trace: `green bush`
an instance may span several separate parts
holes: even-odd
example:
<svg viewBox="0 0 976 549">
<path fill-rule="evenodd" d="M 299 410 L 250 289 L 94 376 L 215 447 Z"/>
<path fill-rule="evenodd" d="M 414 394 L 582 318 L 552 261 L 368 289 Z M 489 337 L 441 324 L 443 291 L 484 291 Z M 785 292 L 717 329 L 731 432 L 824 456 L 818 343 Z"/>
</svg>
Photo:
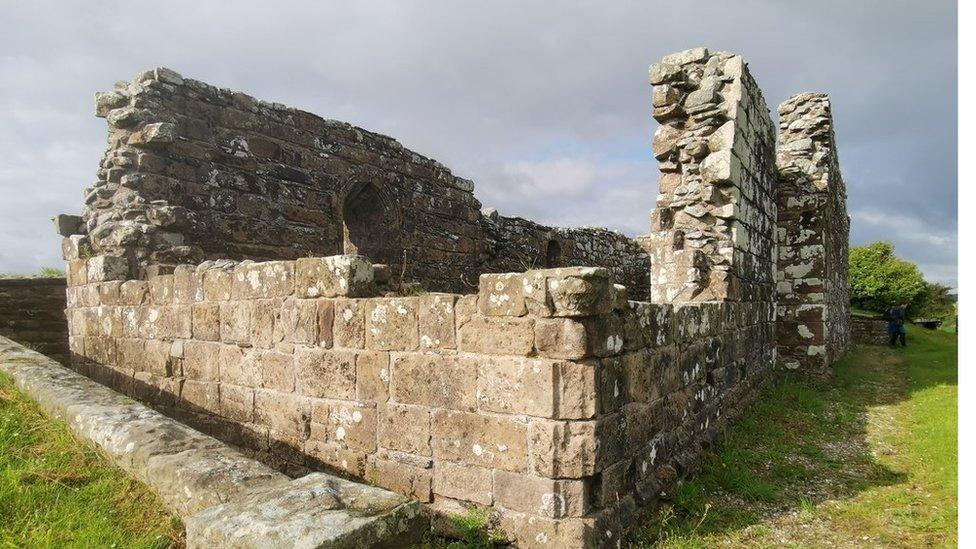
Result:
<svg viewBox="0 0 976 549">
<path fill-rule="evenodd" d="M 894 254 L 894 247 L 890 242 L 879 241 L 867 245 L 850 247 L 850 284 L 851 302 L 853 306 L 868 310 L 882 312 L 893 306 L 907 303 L 909 316 L 916 316 L 924 309 L 926 293 L 926 283 L 922 274 L 914 263 L 901 259 Z"/>
</svg>

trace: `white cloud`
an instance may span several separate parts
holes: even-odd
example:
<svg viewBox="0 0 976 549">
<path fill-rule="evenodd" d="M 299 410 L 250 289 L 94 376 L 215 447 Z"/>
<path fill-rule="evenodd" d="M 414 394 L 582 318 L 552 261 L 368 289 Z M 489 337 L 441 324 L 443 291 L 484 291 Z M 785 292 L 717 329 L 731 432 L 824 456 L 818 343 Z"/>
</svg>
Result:
<svg viewBox="0 0 976 549">
<path fill-rule="evenodd" d="M 939 235 L 955 231 L 956 36 L 954 3 L 933 4 L 921 18 L 915 3 L 827 0 L 803 6 L 768 0 L 732 4 L 724 1 L 572 4 L 554 10 L 550 4 L 501 0 L 489 4 L 453 1 L 359 2 L 197 2 L 193 1 L 69 3 L 39 0 L 0 3 L 0 148 L 0 271 L 30 269 L 60 262 L 57 241 L 47 226 L 48 210 L 79 211 L 82 188 L 92 180 L 105 139 L 104 122 L 92 117 L 92 93 L 155 65 L 171 66 L 185 75 L 384 132 L 476 181 L 478 196 L 489 206 L 549 223 L 605 225 L 636 234 L 645 231 L 654 196 L 655 164 L 647 151 L 653 130 L 646 66 L 666 53 L 700 44 L 744 54 L 771 107 L 797 91 L 823 90 L 833 97 L 841 160 L 848 178 L 852 207 L 922 219 L 924 231 Z M 916 240 L 899 241 L 899 253 L 922 263 L 954 267 L 955 247 Z M 855 232 L 866 238 L 883 229 L 866 223 Z"/>
</svg>

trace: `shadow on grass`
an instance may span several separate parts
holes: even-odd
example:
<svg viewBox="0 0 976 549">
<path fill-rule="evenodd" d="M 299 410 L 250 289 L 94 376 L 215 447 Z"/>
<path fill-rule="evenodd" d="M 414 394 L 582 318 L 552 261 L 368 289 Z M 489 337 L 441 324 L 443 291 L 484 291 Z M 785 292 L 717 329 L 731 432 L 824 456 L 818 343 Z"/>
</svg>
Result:
<svg viewBox="0 0 976 549">
<path fill-rule="evenodd" d="M 753 525 L 761 536 L 765 520 L 786 514 L 807 515 L 822 501 L 848 499 L 865 490 L 904 483 L 908 476 L 878 461 L 869 438 L 869 408 L 900 403 L 916 392 L 935 385 L 956 385 L 956 337 L 941 332 L 917 331 L 909 336 L 909 348 L 896 350 L 862 345 L 834 366 L 837 374 L 828 382 L 815 383 L 785 376 L 772 382 L 749 412 L 722 437 L 709 455 L 704 458 L 701 471 L 680 485 L 672 501 L 645 514 L 631 533 L 629 541 L 638 546 L 708 547 L 710 538 L 732 537 Z"/>
</svg>

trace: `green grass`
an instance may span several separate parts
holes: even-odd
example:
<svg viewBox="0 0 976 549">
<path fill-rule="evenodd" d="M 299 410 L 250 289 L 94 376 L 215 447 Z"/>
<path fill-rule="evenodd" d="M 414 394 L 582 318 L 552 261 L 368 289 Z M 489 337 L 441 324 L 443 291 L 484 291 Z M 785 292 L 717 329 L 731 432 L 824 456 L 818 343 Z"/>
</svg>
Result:
<svg viewBox="0 0 976 549">
<path fill-rule="evenodd" d="M 50 267 L 42 267 L 39 272 L 31 274 L 15 273 L 0 273 L 0 278 L 61 278 L 65 277 L 65 272 L 61 269 Z"/>
<path fill-rule="evenodd" d="M 182 546 L 182 525 L 164 510 L 161 503 L 146 487 L 127 477 L 91 448 L 77 441 L 63 422 L 49 419 L 24 395 L 18 391 L 9 378 L 0 373 L 0 547 L 73 547 L 82 548 L 105 547 L 126 547 L 149 548 Z"/>
<path fill-rule="evenodd" d="M 825 385 L 818 386 L 790 378 L 777 380 L 705 460 L 702 472 L 680 486 L 673 500 L 658 511 L 646 513 L 629 538 L 633 545 L 680 548 L 727 546 L 769 547 L 856 546 L 889 546 L 893 547 L 954 546 L 957 540 L 957 435 L 956 336 L 942 332 L 909 328 L 909 348 L 893 350 L 882 347 L 862 346 L 836 365 L 837 376 Z"/>
</svg>

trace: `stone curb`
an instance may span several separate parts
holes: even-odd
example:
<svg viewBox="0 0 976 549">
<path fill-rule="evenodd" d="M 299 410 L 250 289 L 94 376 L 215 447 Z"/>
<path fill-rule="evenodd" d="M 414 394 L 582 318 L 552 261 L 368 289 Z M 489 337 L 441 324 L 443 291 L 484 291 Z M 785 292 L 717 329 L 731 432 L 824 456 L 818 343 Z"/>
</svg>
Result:
<svg viewBox="0 0 976 549">
<path fill-rule="evenodd" d="M 72 371 L 53 360 L 0 336 L 0 371 L 10 376 L 18 387 L 33 398 L 46 413 L 65 421 L 76 435 L 96 445 L 115 464 L 150 487 L 169 509 L 185 521 L 188 547 L 371 547 L 380 544 L 394 545 L 422 531 L 419 503 L 387 490 L 351 482 L 322 472 L 294 480 L 236 451 L 219 441 L 196 431 L 137 402 Z"/>
</svg>

